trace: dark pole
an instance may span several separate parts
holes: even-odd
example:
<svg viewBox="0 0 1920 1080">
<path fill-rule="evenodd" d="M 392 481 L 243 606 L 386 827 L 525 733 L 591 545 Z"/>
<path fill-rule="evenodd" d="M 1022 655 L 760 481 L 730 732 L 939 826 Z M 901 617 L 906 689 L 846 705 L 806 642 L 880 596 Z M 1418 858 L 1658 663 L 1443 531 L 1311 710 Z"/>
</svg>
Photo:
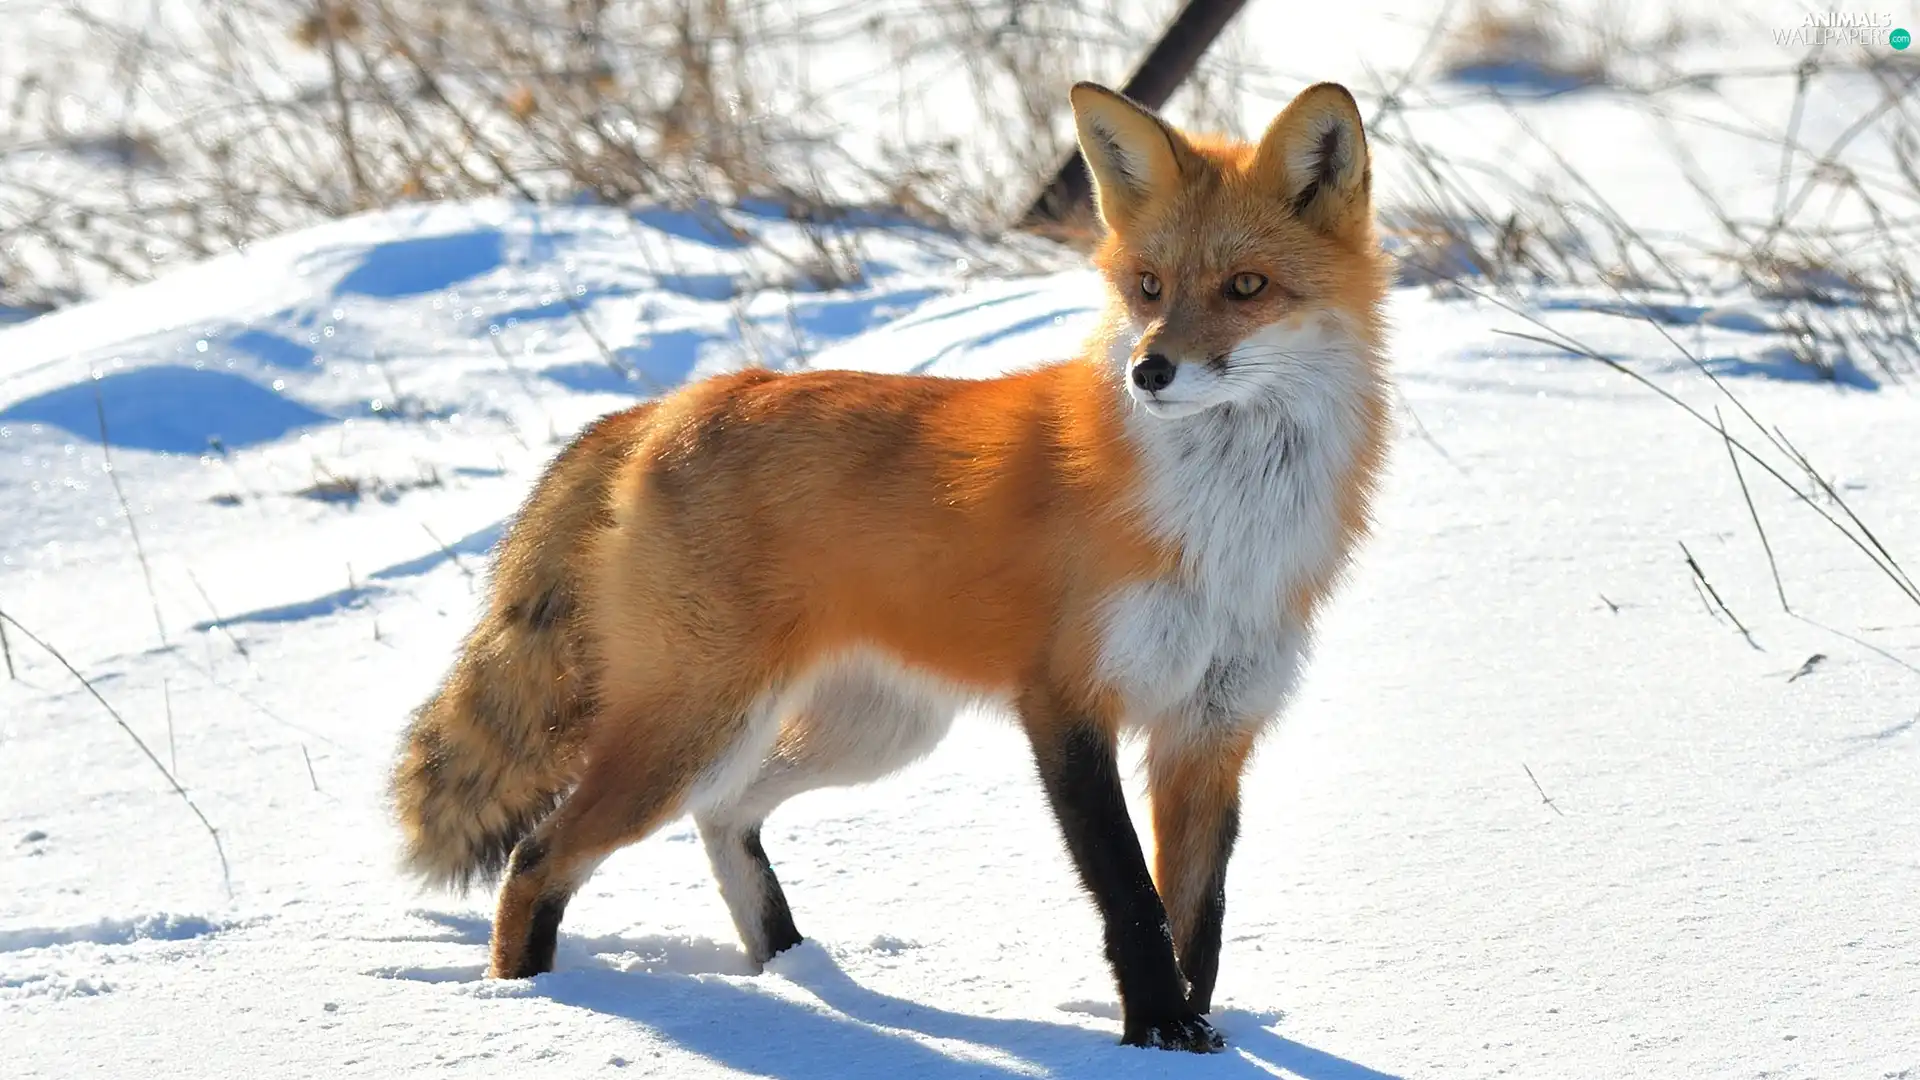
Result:
<svg viewBox="0 0 1920 1080">
<path fill-rule="evenodd" d="M 1161 108 L 1192 71 L 1205 52 L 1243 6 L 1246 0 L 1186 0 L 1153 48 L 1130 75 L 1120 92 L 1152 109 Z M 1090 209 L 1092 193 L 1087 170 L 1076 147 L 1028 208 L 1021 223 L 1028 226 L 1069 223 Z"/>
</svg>

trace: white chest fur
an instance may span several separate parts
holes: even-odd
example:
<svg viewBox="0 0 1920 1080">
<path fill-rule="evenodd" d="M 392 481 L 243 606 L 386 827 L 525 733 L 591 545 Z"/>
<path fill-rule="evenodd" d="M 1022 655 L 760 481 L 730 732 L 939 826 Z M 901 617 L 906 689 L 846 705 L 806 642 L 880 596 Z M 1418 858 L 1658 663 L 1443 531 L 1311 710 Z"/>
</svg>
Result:
<svg viewBox="0 0 1920 1080">
<path fill-rule="evenodd" d="M 1292 688 L 1308 645 L 1308 630 L 1291 611 L 1290 596 L 1304 582 L 1322 577 L 1345 557 L 1339 499 L 1364 432 L 1367 367 L 1351 338 L 1330 320 L 1258 334 L 1236 350 L 1221 381 L 1221 403 L 1177 419 L 1130 412 L 1129 427 L 1146 473 L 1141 515 L 1151 532 L 1178 546 L 1183 558 L 1175 575 L 1119 590 L 1107 602 L 1101 675 L 1122 691 L 1133 725 L 1258 725 L 1278 714 Z"/>
</svg>

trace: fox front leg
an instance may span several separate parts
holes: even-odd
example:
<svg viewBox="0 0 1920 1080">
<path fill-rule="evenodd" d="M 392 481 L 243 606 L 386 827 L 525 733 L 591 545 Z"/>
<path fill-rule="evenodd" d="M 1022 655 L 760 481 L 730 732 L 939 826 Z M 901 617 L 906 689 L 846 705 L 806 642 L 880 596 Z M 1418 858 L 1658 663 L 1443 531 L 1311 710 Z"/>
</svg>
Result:
<svg viewBox="0 0 1920 1080">
<path fill-rule="evenodd" d="M 1087 718 L 1066 714 L 1029 699 L 1022 709 L 1048 800 L 1060 824 L 1076 869 L 1099 909 L 1103 921 L 1106 950 L 1117 984 L 1123 1012 L 1123 1044 L 1211 1053 L 1222 1048 L 1225 1040 L 1190 1006 L 1176 960 L 1168 921 L 1125 805 L 1113 731 Z"/>
<path fill-rule="evenodd" d="M 1199 1014 L 1209 1013 L 1219 965 L 1225 907 L 1226 869 L 1238 834 L 1240 777 L 1254 740 L 1250 730 L 1214 734 L 1172 733 L 1163 729 L 1150 736 L 1147 753 L 1148 780 L 1155 835 L 1155 879 L 1167 912 L 1181 970 L 1188 983 L 1187 1005 Z"/>
</svg>

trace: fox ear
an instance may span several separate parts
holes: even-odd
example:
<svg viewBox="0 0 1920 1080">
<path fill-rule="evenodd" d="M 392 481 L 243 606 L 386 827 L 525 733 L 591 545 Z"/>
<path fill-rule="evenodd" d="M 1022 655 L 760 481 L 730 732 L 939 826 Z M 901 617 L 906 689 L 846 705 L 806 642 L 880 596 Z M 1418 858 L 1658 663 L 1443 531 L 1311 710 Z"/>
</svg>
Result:
<svg viewBox="0 0 1920 1080">
<path fill-rule="evenodd" d="M 1370 165 L 1361 116 L 1350 92 L 1338 83 L 1318 83 L 1299 93 L 1270 125 L 1258 147 L 1254 172 L 1266 189 L 1284 200 L 1299 219 L 1324 233 L 1352 237 L 1362 235 L 1371 224 Z"/>
<path fill-rule="evenodd" d="M 1123 229 L 1135 221 L 1143 209 L 1159 195 L 1172 190 L 1180 177 L 1174 134 L 1158 117 L 1123 95 L 1088 81 L 1074 85 L 1070 92 L 1081 152 L 1090 167 L 1099 213 L 1110 229 Z"/>
</svg>

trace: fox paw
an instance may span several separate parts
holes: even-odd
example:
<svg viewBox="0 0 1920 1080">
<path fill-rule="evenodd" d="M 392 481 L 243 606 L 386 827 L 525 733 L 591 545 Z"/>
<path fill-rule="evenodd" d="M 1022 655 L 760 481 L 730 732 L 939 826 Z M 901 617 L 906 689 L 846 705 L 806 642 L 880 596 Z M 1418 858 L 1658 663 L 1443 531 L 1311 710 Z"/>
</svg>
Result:
<svg viewBox="0 0 1920 1080">
<path fill-rule="evenodd" d="M 1201 1053 L 1219 1052 L 1225 1045 L 1224 1037 L 1201 1016 L 1196 1014 L 1188 1014 L 1160 1020 L 1127 1025 L 1122 1044 Z"/>
</svg>

